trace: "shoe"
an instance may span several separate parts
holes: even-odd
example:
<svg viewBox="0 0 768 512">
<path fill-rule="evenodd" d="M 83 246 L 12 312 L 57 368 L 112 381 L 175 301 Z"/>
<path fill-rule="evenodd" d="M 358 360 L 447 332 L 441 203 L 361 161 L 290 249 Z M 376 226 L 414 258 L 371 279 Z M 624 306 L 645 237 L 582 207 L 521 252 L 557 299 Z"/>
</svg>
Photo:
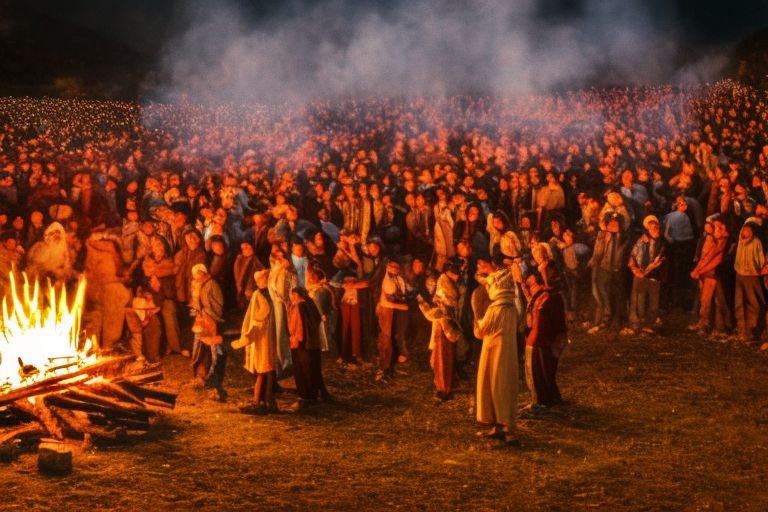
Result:
<svg viewBox="0 0 768 512">
<path fill-rule="evenodd" d="M 330 403 L 328 404 L 336 403 L 336 401 L 332 395 L 326 391 L 326 392 L 322 393 L 321 396 L 320 400 L 325 403 Z"/>
<path fill-rule="evenodd" d="M 289 408 L 290 411 L 295 413 L 300 411 L 304 409 L 306 405 L 304 401 L 301 399 L 295 401 Z"/>
<path fill-rule="evenodd" d="M 701 324 L 697 322 L 697 323 L 689 325 L 685 328 L 689 331 L 697 331 L 702 328 L 702 325 Z"/>
<path fill-rule="evenodd" d="M 408 360 L 407 356 L 400 355 L 397 359 L 398 364 L 405 364 Z"/>
<path fill-rule="evenodd" d="M 622 336 L 631 336 L 636 334 L 635 330 L 629 327 L 626 327 L 622 329 L 619 334 Z"/>
<path fill-rule="evenodd" d="M 768 342 L 766 342 L 761 345 L 759 350 L 762 351 L 768 351 Z"/>
<path fill-rule="evenodd" d="M 474 434 L 478 437 L 490 439 L 504 439 L 504 434 L 502 430 L 498 427 L 494 427 L 489 430 L 479 431 Z"/>
<path fill-rule="evenodd" d="M 514 448 L 519 448 L 521 447 L 521 443 L 519 439 L 514 435 L 510 434 L 506 434 L 504 437 L 504 443 L 507 447 Z"/>
<path fill-rule="evenodd" d="M 587 333 L 591 335 L 593 334 L 597 334 L 601 329 L 601 326 L 599 325 L 595 325 L 587 330 Z"/>
<path fill-rule="evenodd" d="M 255 415 L 262 415 L 267 413 L 267 408 L 263 403 L 259 404 L 255 403 L 252 403 L 245 406 L 240 407 L 239 411 L 244 414 Z"/>
<path fill-rule="evenodd" d="M 180 355 L 187 358 L 191 357 L 191 355 L 190 351 L 186 350 L 182 350 L 180 353 Z"/>
<path fill-rule="evenodd" d="M 385 372 L 382 370 L 377 370 L 374 380 L 377 382 L 380 382 L 384 380 L 385 378 Z"/>
<path fill-rule="evenodd" d="M 217 401 L 221 403 L 226 403 L 228 395 L 228 393 L 223 389 L 219 389 L 221 390 L 217 390 Z"/>
</svg>

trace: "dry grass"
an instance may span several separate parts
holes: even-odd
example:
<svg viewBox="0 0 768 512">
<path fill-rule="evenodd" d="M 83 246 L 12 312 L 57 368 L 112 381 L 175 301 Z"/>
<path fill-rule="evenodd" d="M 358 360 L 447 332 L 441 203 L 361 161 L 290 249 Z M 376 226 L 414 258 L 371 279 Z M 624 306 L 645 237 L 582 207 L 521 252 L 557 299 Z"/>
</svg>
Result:
<svg viewBox="0 0 768 512">
<path fill-rule="evenodd" d="M 0 467 L 1 510 L 57 509 L 62 510 L 360 510 L 383 509 L 424 510 L 505 510 L 532 509 L 565 510 L 768 510 L 768 359 L 752 347 L 716 344 L 683 333 L 674 336 L 624 339 L 609 335 L 596 338 L 576 335 L 563 360 L 560 375 L 561 388 L 570 405 L 532 420 L 519 421 L 523 449 L 507 449 L 476 439 L 468 385 L 463 386 L 453 401 L 437 406 L 431 400 L 431 376 L 423 356 L 408 374 L 387 385 L 374 384 L 371 372 L 342 372 L 327 360 L 326 379 L 340 402 L 334 405 L 320 405 L 304 413 L 257 417 L 239 415 L 235 401 L 248 398 L 251 379 L 233 357 L 226 380 L 232 396 L 229 404 L 215 404 L 201 392 L 181 384 L 189 376 L 183 359 L 171 359 L 164 365 L 169 384 L 182 386 L 178 409 L 159 423 L 149 439 L 131 446 L 76 453 L 74 474 L 60 479 L 38 475 L 32 454 Z M 280 402 L 285 408 L 293 396 L 286 394 Z"/>
</svg>

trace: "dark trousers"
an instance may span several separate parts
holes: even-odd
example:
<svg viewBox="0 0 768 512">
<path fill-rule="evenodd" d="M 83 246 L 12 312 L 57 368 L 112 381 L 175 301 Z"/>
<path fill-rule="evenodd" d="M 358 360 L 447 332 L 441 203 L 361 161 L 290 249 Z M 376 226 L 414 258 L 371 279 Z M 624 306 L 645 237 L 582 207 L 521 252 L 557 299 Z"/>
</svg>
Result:
<svg viewBox="0 0 768 512">
<path fill-rule="evenodd" d="M 737 328 L 740 336 L 747 337 L 753 337 L 758 326 L 758 323 L 765 307 L 765 301 L 762 284 L 760 276 L 746 276 L 736 273 L 735 301 L 735 315 Z"/>
<path fill-rule="evenodd" d="M 733 322 L 730 309 L 728 305 L 725 290 L 720 279 L 715 276 L 701 277 L 699 284 L 700 296 L 699 325 L 705 328 L 709 327 L 714 315 L 714 326 L 715 330 L 722 331 L 731 330 Z"/>
<path fill-rule="evenodd" d="M 320 394 L 327 394 L 322 376 L 321 353 L 320 349 L 307 349 L 300 346 L 291 350 L 296 388 L 300 398 L 306 400 L 316 400 Z"/>
<path fill-rule="evenodd" d="M 669 307 L 679 307 L 685 310 L 689 310 L 692 306 L 692 281 L 690 274 L 693 264 L 693 259 L 695 251 L 695 240 L 681 242 L 675 242 L 669 245 L 667 251 L 669 262 L 669 280 L 665 295 Z"/>
<path fill-rule="evenodd" d="M 659 303 L 661 284 L 658 280 L 654 280 L 646 278 L 640 278 L 633 276 L 632 289 L 630 300 L 629 320 L 631 329 L 637 329 L 653 325 L 659 315 Z"/>
<path fill-rule="evenodd" d="M 525 353 L 525 371 L 526 381 L 532 396 L 532 403 L 540 405 L 556 405 L 562 403 L 562 399 L 556 381 L 556 374 L 559 360 L 554 355 L 549 347 L 544 347 L 526 346 Z"/>
<path fill-rule="evenodd" d="M 622 313 L 625 307 L 624 300 L 622 277 L 622 271 L 610 271 L 597 267 L 593 271 L 593 292 L 596 303 L 595 324 L 611 325 L 618 326 L 620 322 Z"/>
<path fill-rule="evenodd" d="M 378 349 L 378 357 L 379 369 L 386 371 L 391 369 L 393 364 L 395 351 L 394 352 L 393 339 L 395 341 L 399 355 L 407 356 L 408 352 L 406 344 L 406 337 L 408 312 L 384 307 L 377 308 L 377 316 L 379 324 Z"/>
<path fill-rule="evenodd" d="M 341 334 L 341 355 L 344 361 L 350 362 L 361 358 L 361 321 L 360 308 L 358 304 L 341 304 L 341 321 L 342 325 Z"/>
</svg>

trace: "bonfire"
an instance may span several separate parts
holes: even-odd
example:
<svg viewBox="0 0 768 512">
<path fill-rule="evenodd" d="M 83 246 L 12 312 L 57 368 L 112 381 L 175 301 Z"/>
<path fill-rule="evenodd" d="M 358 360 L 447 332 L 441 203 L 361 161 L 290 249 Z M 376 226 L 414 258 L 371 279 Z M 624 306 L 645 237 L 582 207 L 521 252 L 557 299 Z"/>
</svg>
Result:
<svg viewBox="0 0 768 512">
<path fill-rule="evenodd" d="M 85 299 L 86 278 L 80 277 L 72 301 L 68 300 L 66 287 L 30 281 L 23 273 L 20 287 L 13 272 L 10 276 L 10 288 L 2 303 L 2 322 L 0 326 L 0 422 L 5 430 L 0 430 L 0 447 L 23 440 L 33 441 L 48 437 L 57 440 L 71 439 L 88 440 L 115 440 L 149 431 L 150 420 L 162 408 L 173 408 L 177 396 L 147 385 L 162 380 L 162 372 L 152 372 L 129 375 L 126 369 L 133 360 L 133 356 L 101 356 L 98 349 L 98 340 L 84 336 L 81 323 Z"/>
</svg>

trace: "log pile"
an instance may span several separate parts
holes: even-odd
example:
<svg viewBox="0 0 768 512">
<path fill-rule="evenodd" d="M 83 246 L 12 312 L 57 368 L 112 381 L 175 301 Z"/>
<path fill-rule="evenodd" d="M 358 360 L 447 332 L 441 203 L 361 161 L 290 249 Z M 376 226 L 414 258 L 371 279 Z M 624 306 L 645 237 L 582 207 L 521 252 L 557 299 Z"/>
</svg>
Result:
<svg viewBox="0 0 768 512">
<path fill-rule="evenodd" d="M 152 384 L 164 379 L 161 372 L 130 373 L 125 371 L 127 365 L 133 358 L 129 356 L 104 358 L 95 363 L 63 375 L 41 380 L 0 394 L 0 456 L 20 443 L 29 446 L 37 445 L 43 437 L 55 440 L 81 440 L 97 442 L 114 442 L 145 434 L 150 428 L 151 421 L 162 409 L 171 409 L 175 406 L 176 394 L 156 389 Z"/>
</svg>

